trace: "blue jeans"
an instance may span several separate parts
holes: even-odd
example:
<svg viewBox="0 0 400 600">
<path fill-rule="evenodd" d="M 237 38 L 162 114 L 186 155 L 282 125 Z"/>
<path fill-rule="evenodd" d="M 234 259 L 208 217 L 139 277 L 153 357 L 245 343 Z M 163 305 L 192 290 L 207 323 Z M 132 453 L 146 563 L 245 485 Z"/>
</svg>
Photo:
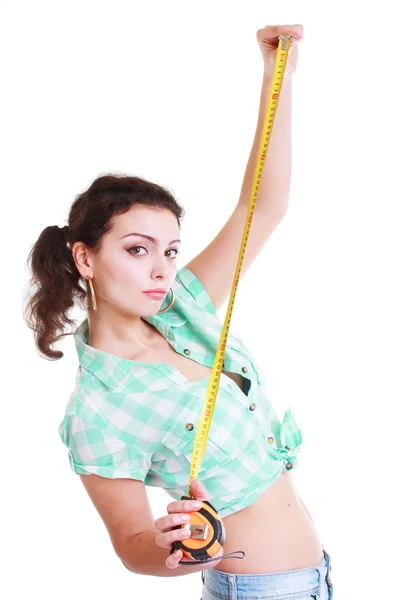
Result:
<svg viewBox="0 0 400 600">
<path fill-rule="evenodd" d="M 257 574 L 234 574 L 221 571 L 214 567 L 201 572 L 203 586 L 201 600 L 244 600 L 248 599 L 267 600 L 333 600 L 333 586 L 330 578 L 331 564 L 331 556 L 323 549 L 324 558 L 319 566 L 275 573 Z"/>
</svg>

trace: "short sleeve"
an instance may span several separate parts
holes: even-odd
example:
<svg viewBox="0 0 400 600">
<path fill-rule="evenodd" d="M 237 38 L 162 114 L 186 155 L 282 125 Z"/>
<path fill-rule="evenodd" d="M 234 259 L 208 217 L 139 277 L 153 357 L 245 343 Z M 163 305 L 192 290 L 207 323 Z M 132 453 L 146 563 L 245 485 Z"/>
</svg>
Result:
<svg viewBox="0 0 400 600">
<path fill-rule="evenodd" d="M 177 280 L 195 300 L 197 304 L 210 313 L 218 316 L 214 305 L 206 289 L 198 278 L 186 266 L 177 271 L 176 278 Z"/>
<path fill-rule="evenodd" d="M 129 478 L 144 481 L 151 465 L 151 459 L 136 446 L 123 440 L 114 432 L 107 427 L 96 424 L 77 415 L 66 415 L 59 428 L 59 434 L 63 442 L 69 449 L 68 455 L 71 468 L 76 474 L 95 474 L 108 478 Z"/>
</svg>

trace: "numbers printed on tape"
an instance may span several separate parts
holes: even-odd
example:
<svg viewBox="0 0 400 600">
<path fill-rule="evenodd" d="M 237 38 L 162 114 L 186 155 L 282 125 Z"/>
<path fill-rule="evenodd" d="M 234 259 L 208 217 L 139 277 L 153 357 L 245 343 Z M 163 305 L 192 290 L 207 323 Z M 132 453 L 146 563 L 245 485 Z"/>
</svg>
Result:
<svg viewBox="0 0 400 600">
<path fill-rule="evenodd" d="M 255 172 L 241 244 L 226 315 L 209 382 L 203 407 L 195 437 L 190 470 L 188 496 L 192 497 L 192 480 L 197 477 L 202 458 L 205 448 L 214 408 L 218 389 L 232 312 L 244 256 L 262 174 L 279 99 L 286 64 L 292 36 L 279 36 L 279 42 L 267 108 Z"/>
</svg>

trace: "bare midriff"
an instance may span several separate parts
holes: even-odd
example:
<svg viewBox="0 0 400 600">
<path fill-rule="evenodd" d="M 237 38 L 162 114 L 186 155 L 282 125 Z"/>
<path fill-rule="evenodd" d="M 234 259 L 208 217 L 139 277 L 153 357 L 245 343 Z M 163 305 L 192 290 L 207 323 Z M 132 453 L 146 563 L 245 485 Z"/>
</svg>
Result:
<svg viewBox="0 0 400 600">
<path fill-rule="evenodd" d="M 303 507 L 294 485 L 293 474 L 289 471 L 283 471 L 277 480 L 251 505 L 223 519 L 226 532 L 226 539 L 223 549 L 225 554 L 241 550 L 245 552 L 245 557 L 241 559 L 229 558 L 223 559 L 215 566 L 218 570 L 235 573 L 272 573 L 318 566 L 323 558 L 322 544 L 315 525 Z"/>
<path fill-rule="evenodd" d="M 321 563 L 323 556 L 322 544 L 315 525 L 303 506 L 294 485 L 293 474 L 289 471 L 283 471 L 277 480 L 251 505 L 223 519 L 226 532 L 226 539 L 223 550 L 225 554 L 241 550 L 245 552 L 245 558 L 227 558 L 220 561 L 215 568 L 222 571 L 234 573 L 274 573 L 317 566 Z M 134 357 L 134 360 L 168 363 L 180 372 L 189 381 L 197 381 L 211 375 L 211 369 L 176 351 L 157 329 L 147 323 L 154 331 L 154 346 Z M 241 374 L 223 371 L 228 376 L 244 391 L 244 380 Z"/>
</svg>

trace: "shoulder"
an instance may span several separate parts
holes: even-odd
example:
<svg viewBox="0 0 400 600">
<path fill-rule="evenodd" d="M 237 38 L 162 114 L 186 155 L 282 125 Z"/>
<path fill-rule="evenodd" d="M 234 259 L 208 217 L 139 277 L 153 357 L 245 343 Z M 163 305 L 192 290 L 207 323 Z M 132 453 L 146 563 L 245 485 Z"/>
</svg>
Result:
<svg viewBox="0 0 400 600">
<path fill-rule="evenodd" d="M 213 314 L 217 314 L 215 307 L 205 287 L 193 272 L 186 267 L 183 267 L 177 271 L 176 278 L 173 288 L 176 293 L 183 300 L 189 296 L 198 306 Z"/>
</svg>

